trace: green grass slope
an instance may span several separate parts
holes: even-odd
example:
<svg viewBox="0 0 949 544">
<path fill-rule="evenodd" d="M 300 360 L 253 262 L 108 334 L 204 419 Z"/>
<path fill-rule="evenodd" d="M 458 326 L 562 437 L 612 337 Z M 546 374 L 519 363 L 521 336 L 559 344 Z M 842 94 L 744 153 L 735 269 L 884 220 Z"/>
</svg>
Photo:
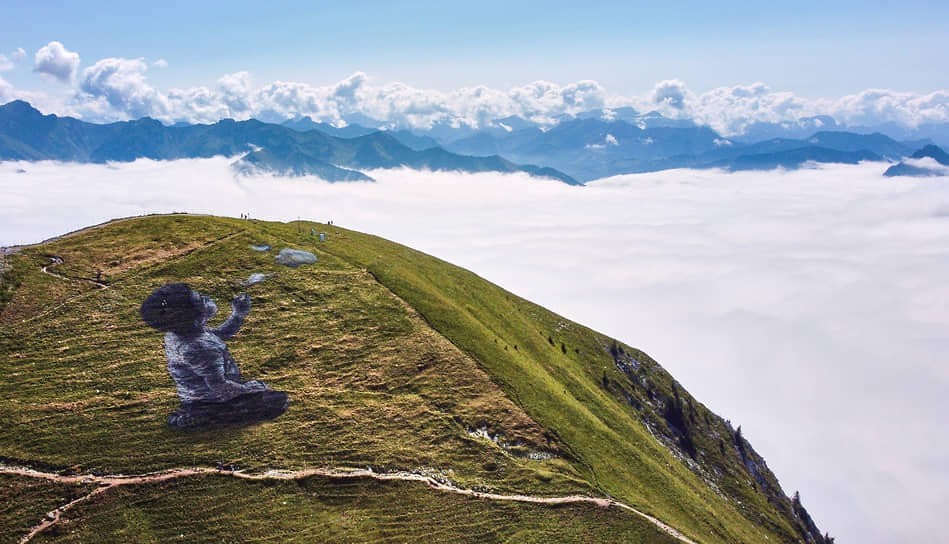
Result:
<svg viewBox="0 0 949 544">
<path fill-rule="evenodd" d="M 88 485 L 63 484 L 36 480 L 28 478 L 6 475 L 0 475 L 0 537 L 5 542 L 15 542 L 24 535 L 46 515 L 46 513 L 83 496 L 91 491 L 92 487 Z"/>
<path fill-rule="evenodd" d="M 376 471 L 412 471 L 436 476 L 460 487 L 542 496 L 607 495 L 649 513 L 701 543 L 821 541 L 800 504 L 787 499 L 762 460 L 736 430 L 695 401 L 649 356 L 542 309 L 448 263 L 376 237 L 315 223 L 273 223 L 173 214 L 116 221 L 4 256 L 0 301 L 0 460 L 45 469 L 137 473 L 221 462 L 252 470 L 371 466 Z M 578 505 L 548 506 L 475 500 L 430 490 L 424 484 L 363 481 L 340 483 L 314 477 L 299 483 L 259 483 L 206 477 L 110 490 L 65 515 L 74 522 L 39 536 L 56 540 L 167 541 L 177 526 L 208 540 L 243 541 L 269 536 L 284 541 L 603 541 L 660 542 L 667 537 L 639 517 L 621 511 Z M 172 431 L 163 421 L 177 405 L 159 334 L 138 319 L 137 308 L 151 290 L 169 281 L 184 281 L 217 300 L 224 318 L 231 297 L 246 289 L 254 301 L 251 314 L 229 346 L 245 377 L 261 379 L 290 395 L 291 408 L 277 420 L 251 427 L 188 433 Z M 293 269 L 274 264 L 274 253 L 285 246 L 316 252 L 318 263 Z M 254 272 L 273 274 L 263 283 L 245 288 L 241 282 Z M 311 234 L 311 228 L 329 234 L 324 244 Z M 272 252 L 253 251 L 251 244 L 270 244 Z M 22 519 L 9 518 L 0 527 L 22 526 Z M 475 429 L 485 429 L 495 440 L 476 435 Z M 105 286 L 93 282 L 99 269 Z M 19 508 L 30 510 L 28 494 Z"/>
<path fill-rule="evenodd" d="M 243 482 L 216 476 L 115 489 L 106 501 L 81 505 L 71 514 L 82 522 L 44 532 L 36 542 L 71 542 L 160 543 L 180 541 L 199 543 L 253 541 L 338 543 L 413 542 L 578 542 L 591 543 L 640 542 L 667 544 L 678 542 L 633 514 L 588 506 L 555 507 L 484 500 L 420 490 L 417 484 L 404 482 L 376 482 L 310 478 L 297 482 Z"/>
</svg>

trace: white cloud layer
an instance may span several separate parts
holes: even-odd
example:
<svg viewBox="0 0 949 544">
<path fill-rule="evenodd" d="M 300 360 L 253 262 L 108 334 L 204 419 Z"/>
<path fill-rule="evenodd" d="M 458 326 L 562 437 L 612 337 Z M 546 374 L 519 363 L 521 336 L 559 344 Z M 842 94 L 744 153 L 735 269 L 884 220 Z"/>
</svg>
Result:
<svg viewBox="0 0 949 544">
<path fill-rule="evenodd" d="M 924 157 L 919 159 L 907 158 L 903 160 L 904 163 L 926 170 L 932 173 L 932 175 L 949 176 L 949 167 L 940 163 L 933 158 L 929 157 Z"/>
<path fill-rule="evenodd" d="M 51 76 L 63 83 L 69 83 L 74 79 L 80 60 L 79 54 L 68 50 L 59 41 L 52 41 L 37 51 L 34 58 L 34 71 Z"/>
<path fill-rule="evenodd" d="M 83 70 L 72 96 L 59 98 L 21 90 L 8 90 L 8 96 L 33 97 L 51 113 L 74 115 L 94 122 L 110 121 L 149 116 L 165 122 L 214 122 L 223 118 L 247 119 L 253 117 L 276 120 L 305 115 L 340 126 L 361 115 L 381 121 L 391 128 L 428 129 L 435 125 L 482 127 L 497 119 L 515 115 L 546 125 L 554 124 L 561 116 L 592 110 L 630 106 L 643 112 L 658 111 L 671 118 L 691 118 L 728 136 L 740 135 L 752 122 L 797 123 L 798 118 L 829 114 L 841 123 L 854 126 L 894 123 L 911 129 L 925 123 L 949 123 L 949 91 L 941 90 L 925 93 L 872 89 L 838 98 L 806 99 L 788 91 L 776 91 L 762 83 L 715 88 L 703 93 L 694 93 L 680 80 L 665 80 L 643 95 L 626 96 L 611 94 L 596 81 L 586 80 L 566 84 L 538 81 L 505 90 L 479 86 L 446 91 L 416 88 L 400 82 L 376 83 L 360 71 L 336 83 L 322 86 L 290 81 L 275 81 L 256 87 L 247 71 L 224 75 L 212 87 L 200 86 L 183 89 L 158 90 L 147 81 L 147 70 L 168 66 L 162 58 L 149 65 L 144 59 L 106 58 Z M 35 53 L 35 70 L 67 83 L 74 81 L 80 57 L 55 40 Z M 0 70 L 11 62 L 0 57 Z"/>
<path fill-rule="evenodd" d="M 679 170 L 606 179 L 581 188 L 519 175 L 421 173 L 408 171 L 373 171 L 378 183 L 326 183 L 312 179 L 234 178 L 225 158 L 170 162 L 139 161 L 121 165 L 64 165 L 52 163 L 0 163 L 0 243 L 30 242 L 115 217 L 176 210 L 284 220 L 306 217 L 378 234 L 454 262 L 570 318 L 646 350 L 713 410 L 739 424 L 790 493 L 797 489 L 821 528 L 847 542 L 936 542 L 944 532 L 943 512 L 949 510 L 949 436 L 942 432 L 948 411 L 949 295 L 949 179 L 882 178 L 883 163 L 770 173 Z M 243 86 L 240 77 L 221 86 Z"/>
<path fill-rule="evenodd" d="M 16 98 L 17 96 L 13 86 L 0 77 L 0 102 L 6 103 Z"/>
</svg>

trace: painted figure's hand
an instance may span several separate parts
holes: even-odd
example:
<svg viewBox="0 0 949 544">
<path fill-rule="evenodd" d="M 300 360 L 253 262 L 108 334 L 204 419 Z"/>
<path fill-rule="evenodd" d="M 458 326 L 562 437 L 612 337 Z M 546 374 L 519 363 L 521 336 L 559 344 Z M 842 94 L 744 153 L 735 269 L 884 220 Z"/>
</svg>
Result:
<svg viewBox="0 0 949 544">
<path fill-rule="evenodd" d="M 242 293 L 232 300 L 232 311 L 237 314 L 245 317 L 249 312 L 251 308 L 251 301 L 249 295 Z"/>
</svg>

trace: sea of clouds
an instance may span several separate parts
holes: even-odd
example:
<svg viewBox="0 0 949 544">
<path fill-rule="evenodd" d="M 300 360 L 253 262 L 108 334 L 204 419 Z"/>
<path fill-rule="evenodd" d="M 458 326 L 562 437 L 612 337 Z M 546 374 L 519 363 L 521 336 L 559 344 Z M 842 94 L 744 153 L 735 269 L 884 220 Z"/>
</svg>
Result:
<svg viewBox="0 0 949 544">
<path fill-rule="evenodd" d="M 235 177 L 226 158 L 164 162 L 141 160 L 127 164 L 0 163 L 0 244 L 29 243 L 113 218 L 147 213 L 181 211 L 282 220 L 314 219 L 380 235 L 448 260 L 570 318 L 647 351 L 711 409 L 737 424 L 774 470 L 788 494 L 797 489 L 821 528 L 847 542 L 934 542 L 943 533 L 943 513 L 949 510 L 949 438 L 944 417 L 949 411 L 949 280 L 949 178 L 883 178 L 886 164 L 837 165 L 791 171 L 729 173 L 685 170 L 613 177 L 580 188 L 524 175 L 439 173 L 399 170 L 370 172 L 377 182 L 331 184 L 312 178 Z"/>
<path fill-rule="evenodd" d="M 753 122 L 794 123 L 805 116 L 830 115 L 846 126 L 893 124 L 912 129 L 922 124 L 949 122 L 949 90 L 913 92 L 874 88 L 839 97 L 809 98 L 759 82 L 719 87 L 696 93 L 678 79 L 664 80 L 638 95 L 612 94 L 594 79 L 565 83 L 536 81 L 502 90 L 482 85 L 446 91 L 414 87 L 403 82 L 376 82 L 361 71 L 332 84 L 320 85 L 290 81 L 255 82 L 249 71 L 224 74 L 211 84 L 179 89 L 158 89 L 148 79 L 149 70 L 166 68 L 169 64 L 162 59 L 107 57 L 84 65 L 81 56 L 55 40 L 33 53 L 33 70 L 46 76 L 52 85 L 42 91 L 18 88 L 0 77 L 0 104 L 19 98 L 28 101 L 45 113 L 75 116 L 91 122 L 136 119 L 147 116 L 166 122 L 210 123 L 225 118 L 277 121 L 300 115 L 340 125 L 355 115 L 370 116 L 391 128 L 428 129 L 439 123 L 455 126 L 483 127 L 493 120 L 515 115 L 549 126 L 562 116 L 592 110 L 631 106 L 643 112 L 656 110 L 669 117 L 693 119 L 728 136 L 739 135 Z M 0 73 L 29 62 L 27 52 L 20 49 L 0 56 Z"/>
</svg>

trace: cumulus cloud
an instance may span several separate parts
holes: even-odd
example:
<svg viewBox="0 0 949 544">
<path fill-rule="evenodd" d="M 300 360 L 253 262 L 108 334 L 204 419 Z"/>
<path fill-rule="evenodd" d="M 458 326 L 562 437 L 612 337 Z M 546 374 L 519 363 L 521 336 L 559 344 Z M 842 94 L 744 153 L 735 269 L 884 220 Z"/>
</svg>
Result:
<svg viewBox="0 0 949 544">
<path fill-rule="evenodd" d="M 217 83 L 217 88 L 220 94 L 221 100 L 227 108 L 231 117 L 238 117 L 252 110 L 252 105 L 250 100 L 251 88 L 251 81 L 250 74 L 245 71 L 232 74 L 226 75 L 219 79 Z"/>
<path fill-rule="evenodd" d="M 82 110 L 103 121 L 147 115 L 165 121 L 214 122 L 225 116 L 240 119 L 259 117 L 275 120 L 304 115 L 338 125 L 346 124 L 347 120 L 367 118 L 378 121 L 391 128 L 429 129 L 438 124 L 457 127 L 485 127 L 503 117 L 518 115 L 542 124 L 553 124 L 562 116 L 604 107 L 607 95 L 602 86 L 591 80 L 562 85 L 540 81 L 505 91 L 479 86 L 447 92 L 416 88 L 397 81 L 374 86 L 365 73 L 358 72 L 332 85 L 318 86 L 298 82 L 274 81 L 256 89 L 248 72 L 239 72 L 221 77 L 213 88 L 199 87 L 159 91 L 147 83 L 145 59 L 107 58 L 84 70 L 80 79 Z"/>
<path fill-rule="evenodd" d="M 668 80 L 660 82 L 656 85 L 652 92 L 652 103 L 658 107 L 666 106 L 678 110 L 682 110 L 686 105 L 686 101 L 690 99 L 692 95 L 683 82 L 678 80 Z"/>
<path fill-rule="evenodd" d="M 37 51 L 34 57 L 34 71 L 50 76 L 64 83 L 71 82 L 74 78 L 77 71 L 80 60 L 79 54 L 68 50 L 59 41 L 52 41 Z"/>
<path fill-rule="evenodd" d="M 4 104 L 14 99 L 14 90 L 11 84 L 7 82 L 0 76 L 0 104 Z"/>
<path fill-rule="evenodd" d="M 949 121 L 949 91 L 941 90 L 926 94 L 922 94 L 878 89 L 869 89 L 856 94 L 845 96 L 831 104 L 831 114 L 850 124 L 873 124 L 882 119 L 913 127 L 923 123 L 944 122 Z"/>
<path fill-rule="evenodd" d="M 610 146 L 618 146 L 619 144 L 618 140 L 611 134 L 606 134 L 604 140 L 600 143 L 587 144 L 585 147 L 589 149 L 601 149 Z"/>
<path fill-rule="evenodd" d="M 541 122 L 552 122 L 561 115 L 573 115 L 585 111 L 604 108 L 606 101 L 606 93 L 603 87 L 595 81 L 589 80 L 584 80 L 563 86 L 552 83 L 540 81 L 520 87 L 512 89 L 508 94 L 512 102 L 512 109 L 517 110 L 512 114 L 519 114 L 529 119 Z"/>
<path fill-rule="evenodd" d="M 0 53 L 0 71 L 6 71 L 12 69 L 16 62 L 25 58 L 26 53 L 22 48 L 18 48 L 9 55 L 7 55 Z"/>
<path fill-rule="evenodd" d="M 357 91 L 364 87 L 368 80 L 368 76 L 364 73 L 358 72 L 339 82 L 332 87 L 331 96 L 339 101 L 346 102 L 352 102 L 355 100 Z"/>
<path fill-rule="evenodd" d="M 106 58 L 83 70 L 79 87 L 82 92 L 95 99 L 103 99 L 113 108 L 135 118 L 146 116 L 167 117 L 169 111 L 167 97 L 148 84 L 145 75 L 148 66 L 143 59 Z"/>
<path fill-rule="evenodd" d="M 671 118 L 689 118 L 709 126 L 725 136 L 741 135 L 749 125 L 757 122 L 781 123 L 787 126 L 799 126 L 802 118 L 828 114 L 844 126 L 869 126 L 891 123 L 911 128 L 927 123 L 949 123 L 949 91 L 941 90 L 929 93 L 901 92 L 889 90 L 872 89 L 838 98 L 805 99 L 789 91 L 777 91 L 760 82 L 747 85 L 723 86 L 698 94 L 691 91 L 681 80 L 669 80 L 658 83 L 648 97 L 611 97 L 608 103 L 612 106 L 629 105 L 645 111 L 655 109 Z M 814 125 L 819 127 L 822 123 L 815 119 Z"/>
<path fill-rule="evenodd" d="M 890 122 L 912 127 L 925 123 L 949 122 L 949 92 L 941 91 L 925 94 L 872 90 L 835 99 L 805 99 L 787 91 L 776 91 L 762 83 L 716 88 L 701 94 L 694 93 L 680 80 L 661 81 L 647 96 L 611 96 L 596 81 L 582 81 L 563 85 L 541 81 L 504 90 L 478 86 L 448 92 L 417 88 L 397 81 L 376 86 L 365 73 L 358 72 L 334 84 L 322 86 L 279 80 L 255 88 L 247 71 L 222 76 L 213 88 L 199 87 L 161 92 L 145 84 L 145 65 L 141 59 L 106 59 L 83 71 L 82 89 L 92 96 L 107 96 L 111 111 L 96 110 L 111 119 L 147 115 L 168 121 L 212 122 L 224 117 L 243 119 L 254 117 L 277 120 L 303 115 L 342 126 L 349 120 L 369 122 L 374 119 L 389 128 L 430 129 L 436 125 L 478 128 L 499 125 L 497 120 L 516 115 L 544 126 L 585 111 L 602 109 L 607 117 L 616 116 L 611 108 L 631 106 L 643 112 L 656 110 L 669 117 L 694 119 L 726 136 L 741 135 L 748 126 L 757 122 L 796 124 L 801 118 L 829 114 L 842 124 L 870 125 Z"/>
<path fill-rule="evenodd" d="M 568 317 L 648 351 L 708 407 L 739 424 L 790 493 L 797 488 L 821 528 L 848 542 L 928 542 L 943 529 L 942 513 L 949 509 L 949 473 L 940 469 L 949 454 L 949 438 L 938 432 L 949 409 L 949 376 L 943 360 L 949 351 L 949 293 L 943 273 L 949 266 L 949 184 L 946 179 L 890 179 L 881 177 L 886 165 L 833 166 L 788 172 L 671 171 L 606 179 L 581 188 L 515 175 L 375 171 L 376 184 L 332 184 L 309 178 L 233 177 L 227 158 L 163 162 L 142 161 L 116 166 L 0 162 L 0 214 L 5 225 L 0 243 L 32 242 L 114 217 L 175 210 L 285 220 L 308 216 L 381 235 L 449 260 Z"/>
<path fill-rule="evenodd" d="M 700 94 L 693 93 L 681 80 L 666 80 L 657 84 L 646 99 L 638 97 L 618 97 L 611 100 L 611 105 L 629 105 L 645 111 L 654 109 L 669 117 L 694 119 L 698 123 L 707 125 L 726 136 L 741 134 L 747 126 L 755 122 L 788 122 L 797 123 L 800 117 L 817 114 L 829 107 L 827 103 L 805 100 L 789 92 L 775 91 L 763 83 L 719 87 Z"/>
<path fill-rule="evenodd" d="M 630 106 L 644 113 L 654 110 L 674 119 L 691 119 L 710 127 L 726 137 L 741 135 L 753 123 L 779 123 L 787 127 L 816 128 L 820 121 L 809 121 L 806 127 L 800 119 L 827 114 L 843 126 L 869 126 L 891 123 L 911 130 L 927 123 L 949 123 L 949 90 L 924 93 L 871 89 L 837 98 L 808 99 L 787 91 L 774 89 L 761 82 L 719 87 L 701 93 L 693 91 L 680 79 L 663 80 L 643 95 L 618 95 L 610 93 L 595 80 L 583 80 L 566 84 L 538 81 L 502 90 L 481 85 L 447 91 L 419 88 L 400 82 L 375 83 L 366 73 L 356 72 L 338 82 L 323 85 L 277 80 L 256 87 L 247 71 L 221 76 L 214 85 L 177 89 L 158 90 L 147 82 L 147 69 L 167 67 L 163 58 L 149 64 L 143 59 L 105 58 L 82 71 L 75 100 L 60 100 L 64 107 L 54 113 L 80 115 L 90 121 L 108 121 L 150 116 L 166 122 L 214 122 L 225 117 L 240 119 L 255 117 L 273 122 L 304 115 L 339 126 L 349 123 L 378 123 L 385 128 L 426 130 L 437 126 L 481 128 L 492 126 L 502 128 L 499 119 L 516 115 L 545 127 L 585 111 L 601 111 L 603 120 L 616 118 L 616 108 Z M 68 83 L 74 79 L 80 56 L 65 49 L 60 42 L 51 42 L 36 53 L 36 70 Z M 18 52 L 0 59 L 0 70 L 10 66 Z"/>
<path fill-rule="evenodd" d="M 308 115 L 318 120 L 337 122 L 341 119 L 338 104 L 329 98 L 332 92 L 329 87 L 316 87 L 302 83 L 276 81 L 265 86 L 248 97 L 255 105 L 255 111 L 268 112 L 276 116 L 285 118 L 297 115 Z"/>
<path fill-rule="evenodd" d="M 695 108 L 698 112 L 698 117 L 707 124 L 727 134 L 741 133 L 747 125 L 753 122 L 779 122 L 787 120 L 795 121 L 809 113 L 806 102 L 802 99 L 789 92 L 775 92 L 761 82 L 750 85 L 740 85 L 714 89 L 699 96 Z"/>
</svg>

